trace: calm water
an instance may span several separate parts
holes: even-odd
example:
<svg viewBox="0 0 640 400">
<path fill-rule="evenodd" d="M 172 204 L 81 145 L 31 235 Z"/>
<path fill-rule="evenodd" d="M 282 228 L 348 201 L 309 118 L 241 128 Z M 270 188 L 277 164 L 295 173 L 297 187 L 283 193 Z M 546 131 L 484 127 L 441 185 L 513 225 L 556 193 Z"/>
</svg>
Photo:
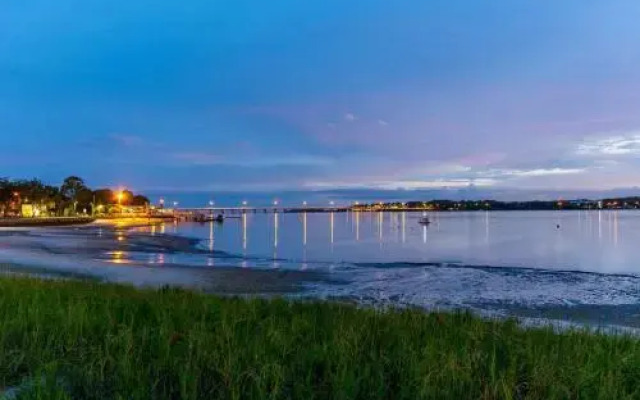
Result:
<svg viewBox="0 0 640 400">
<path fill-rule="evenodd" d="M 46 271 L 53 270 L 97 276 L 108 280 L 145 285 L 179 285 L 220 292 L 278 293 L 293 285 L 301 290 L 300 295 L 322 298 L 337 297 L 353 299 L 365 303 L 387 303 L 434 308 L 464 307 L 493 312 L 516 312 L 530 316 L 530 310 L 547 310 L 565 316 L 568 309 L 585 311 L 603 323 L 640 324 L 640 320 L 629 323 L 628 316 L 637 320 L 640 310 L 640 211 L 561 212 L 498 212 L 436 213 L 428 215 L 432 222 L 428 227 L 419 225 L 420 213 L 251 214 L 227 219 L 221 224 L 172 223 L 157 227 L 122 230 L 93 227 L 69 229 L 0 230 L 0 262 L 38 266 Z"/>
<path fill-rule="evenodd" d="M 248 214 L 238 219 L 228 219 L 222 224 L 184 224 L 166 227 L 166 231 L 202 239 L 202 246 L 211 250 L 219 250 L 244 257 L 242 262 L 254 259 L 272 260 L 275 267 L 299 267 L 321 263 L 351 263 L 355 264 L 390 263 L 446 263 L 476 266 L 517 267 L 556 270 L 574 270 L 612 274 L 640 274 L 640 211 L 577 211 L 573 212 L 469 212 L 428 214 L 432 222 L 428 227 L 418 224 L 419 213 L 398 213 Z"/>
</svg>

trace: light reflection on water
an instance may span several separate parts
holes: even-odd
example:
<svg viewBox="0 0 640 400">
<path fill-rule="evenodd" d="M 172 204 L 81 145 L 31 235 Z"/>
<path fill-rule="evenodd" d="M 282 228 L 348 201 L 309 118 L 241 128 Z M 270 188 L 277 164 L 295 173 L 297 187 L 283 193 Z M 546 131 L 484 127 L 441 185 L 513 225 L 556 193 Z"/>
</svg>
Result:
<svg viewBox="0 0 640 400">
<path fill-rule="evenodd" d="M 397 212 L 370 212 L 275 214 L 242 214 L 238 219 L 228 218 L 223 224 L 211 223 L 204 224 L 186 223 L 173 226 L 177 234 L 200 238 L 210 252 L 217 250 L 240 255 L 248 259 L 258 257 L 272 260 L 276 267 L 284 260 L 304 268 L 309 263 L 343 262 L 356 263 L 423 262 L 558 269 L 572 269 L 608 273 L 640 273 L 640 254 L 634 250 L 640 238 L 640 213 L 632 211 L 483 212 L 429 213 L 432 223 L 427 226 L 418 224 L 419 213 Z M 247 266 L 247 260 L 241 260 L 238 265 Z"/>
<path fill-rule="evenodd" d="M 640 297 L 640 252 L 636 251 L 640 238 L 640 212 L 628 211 L 552 212 L 487 212 L 429 213 L 431 224 L 426 227 L 417 223 L 422 213 L 363 213 L 248 214 L 226 219 L 223 223 L 182 223 L 128 230 L 101 227 L 41 229 L 28 233 L 4 234 L 0 243 L 0 261 L 84 273 L 119 282 L 160 285 L 171 284 L 225 291 L 230 275 L 236 284 L 247 281 L 253 289 L 262 287 L 265 278 L 279 280 L 292 275 L 289 270 L 306 271 L 287 282 L 302 285 L 305 296 L 343 296 L 361 301 L 380 301 L 427 306 L 467 306 L 491 309 L 505 305 L 564 306 L 568 304 L 637 305 Z M 274 268 L 281 269 L 278 273 L 260 276 L 258 282 L 246 277 Z M 560 269 L 600 272 L 596 274 L 553 272 Z M 200 239 L 196 249 L 185 237 Z"/>
</svg>

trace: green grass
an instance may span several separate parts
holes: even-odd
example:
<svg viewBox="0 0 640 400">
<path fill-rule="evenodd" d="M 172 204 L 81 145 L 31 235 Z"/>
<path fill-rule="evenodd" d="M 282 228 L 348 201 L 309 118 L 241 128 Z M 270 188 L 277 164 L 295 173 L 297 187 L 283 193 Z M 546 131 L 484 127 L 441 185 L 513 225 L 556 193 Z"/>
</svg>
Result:
<svg viewBox="0 0 640 400">
<path fill-rule="evenodd" d="M 23 384 L 22 398 L 123 398 L 132 399 L 193 398 L 214 399 L 289 398 L 374 399 L 378 398 L 487 399 L 529 398 L 534 399 L 596 398 L 607 399 L 640 398 L 640 343 L 637 339 L 573 332 L 557 334 L 548 329 L 523 330 L 513 321 L 487 321 L 468 314 L 427 314 L 416 310 L 382 312 L 343 304 L 263 300 L 226 299 L 179 290 L 140 291 L 127 287 L 86 282 L 58 282 L 5 278 L 0 280 L 0 382 L 5 388 Z"/>
</svg>

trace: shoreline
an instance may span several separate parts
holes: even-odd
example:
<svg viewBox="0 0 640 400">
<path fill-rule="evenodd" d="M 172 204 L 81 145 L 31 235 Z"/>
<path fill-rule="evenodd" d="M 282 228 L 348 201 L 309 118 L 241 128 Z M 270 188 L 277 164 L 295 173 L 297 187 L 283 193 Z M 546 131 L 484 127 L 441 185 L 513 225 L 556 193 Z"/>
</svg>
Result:
<svg viewBox="0 0 640 400">
<path fill-rule="evenodd" d="M 10 228 L 14 227 L 18 228 L 23 227 L 48 227 L 76 225 L 84 225 L 89 224 L 95 221 L 95 218 L 91 217 L 45 217 L 43 218 L 0 218 L 0 227 L 8 227 Z"/>
<path fill-rule="evenodd" d="M 497 312 L 506 317 L 542 319 L 549 322 L 570 323 L 575 322 L 583 326 L 613 328 L 618 325 L 634 328 L 640 327 L 640 307 L 625 303 L 624 288 L 616 286 L 620 304 L 601 304 L 596 301 L 581 303 L 581 293 L 574 294 L 575 302 L 564 304 L 532 304 L 525 300 L 514 303 L 510 301 L 516 295 L 510 292 L 498 294 L 497 300 L 472 294 L 466 297 L 456 298 L 437 292 L 439 283 L 450 284 L 447 279 L 432 281 L 431 298 L 421 298 L 421 291 L 406 291 L 401 286 L 368 285 L 369 278 L 359 281 L 360 269 L 331 272 L 321 268 L 304 270 L 296 269 L 296 262 L 282 259 L 280 268 L 269 268 L 260 257 L 248 258 L 219 250 L 212 252 L 201 246 L 205 239 L 170 233 L 150 233 L 142 228 L 162 222 L 136 219 L 98 221 L 83 227 L 39 232 L 32 230 L 17 234 L 7 233 L 4 261 L 14 272 L 39 276 L 82 278 L 89 276 L 101 281 L 155 288 L 167 285 L 222 295 L 275 296 L 281 295 L 309 299 L 326 299 L 354 302 L 366 307 L 383 308 L 390 306 L 416 307 L 428 312 L 439 309 L 451 311 L 468 309 L 478 313 Z M 637 280 L 640 276 L 623 274 L 607 274 L 596 272 L 497 267 L 482 265 L 469 265 L 421 263 L 357 263 L 353 265 L 386 275 L 405 268 L 411 274 L 420 274 L 427 269 L 436 279 L 443 270 L 454 270 L 466 276 L 472 274 L 496 277 L 535 273 L 555 285 L 557 278 L 569 277 L 586 281 L 589 289 L 594 286 L 587 281 L 614 279 L 618 281 Z M 560 287 L 565 288 L 565 284 L 559 282 Z M 609 321 L 605 315 L 612 315 Z"/>
</svg>

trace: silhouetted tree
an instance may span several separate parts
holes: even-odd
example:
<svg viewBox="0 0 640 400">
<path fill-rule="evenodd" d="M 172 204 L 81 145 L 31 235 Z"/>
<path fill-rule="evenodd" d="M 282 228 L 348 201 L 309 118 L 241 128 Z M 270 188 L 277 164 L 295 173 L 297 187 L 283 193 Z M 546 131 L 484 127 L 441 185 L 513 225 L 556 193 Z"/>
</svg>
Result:
<svg viewBox="0 0 640 400">
<path fill-rule="evenodd" d="M 105 188 L 102 189 L 94 190 L 93 194 L 95 198 L 95 201 L 96 205 L 104 205 L 113 204 L 115 201 L 115 195 L 114 193 L 111 189 Z"/>
<path fill-rule="evenodd" d="M 145 206 L 149 204 L 150 203 L 148 198 L 142 195 L 134 195 L 131 204 L 134 206 Z"/>
</svg>

